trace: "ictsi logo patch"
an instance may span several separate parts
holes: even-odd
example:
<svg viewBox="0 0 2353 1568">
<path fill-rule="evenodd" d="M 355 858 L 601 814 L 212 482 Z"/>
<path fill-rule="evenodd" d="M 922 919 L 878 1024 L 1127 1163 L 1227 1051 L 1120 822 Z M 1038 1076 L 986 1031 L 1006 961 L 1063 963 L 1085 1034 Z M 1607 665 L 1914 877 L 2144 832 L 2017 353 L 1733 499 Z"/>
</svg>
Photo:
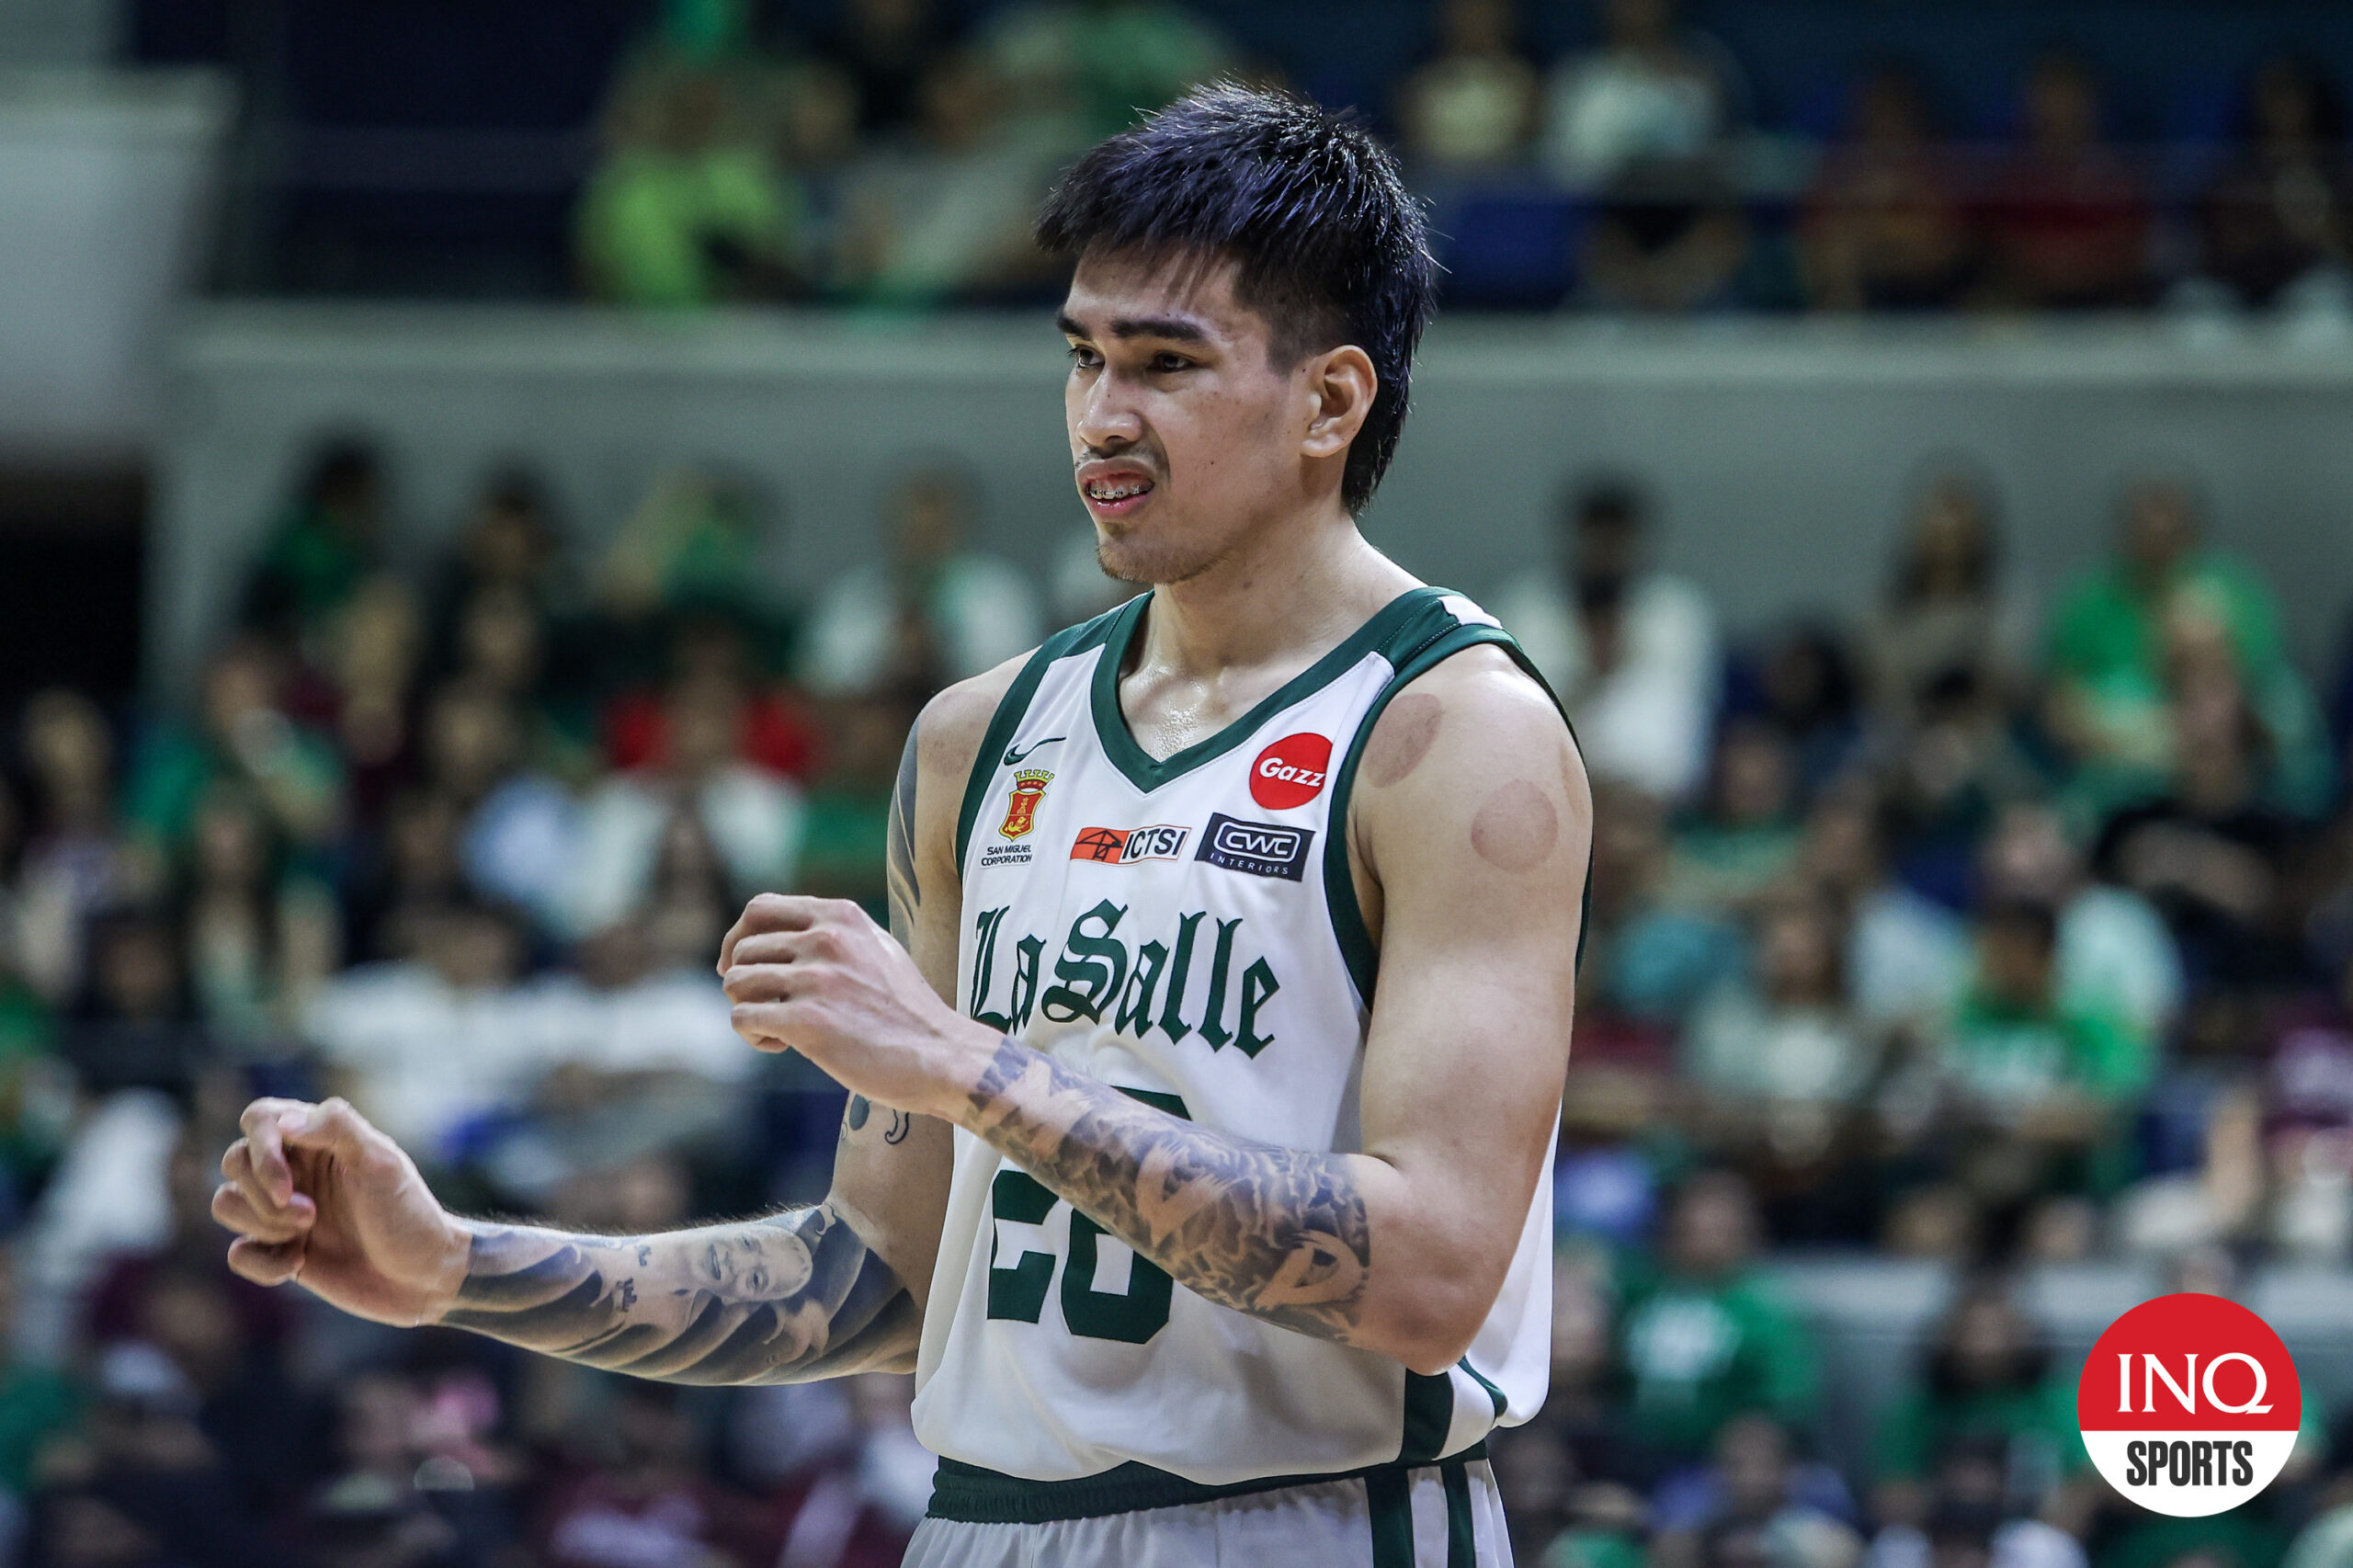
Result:
<svg viewBox="0 0 2353 1568">
<path fill-rule="evenodd" d="M 1328 737 L 1312 733 L 1299 733 L 1279 739 L 1264 749 L 1251 767 L 1250 792 L 1258 805 L 1268 810 L 1282 810 L 1302 805 L 1315 798 L 1325 788 L 1333 744 Z"/>
<path fill-rule="evenodd" d="M 1178 858 L 1191 831 L 1188 827 L 1171 824 L 1156 824 L 1125 830 L 1091 826 L 1082 829 L 1074 840 L 1070 859 L 1120 864 L 1149 860 L 1172 860 Z"/>
<path fill-rule="evenodd" d="M 2225 1297 L 2183 1292 L 2148 1301 L 2118 1318 L 2095 1344 L 2078 1384 L 2078 1416 L 2087 1452 L 2103 1477 L 2132 1501 L 2159 1514 L 2200 1517 L 2237 1506 L 2261 1492 L 2279 1475 L 2294 1446 L 2302 1408 L 2296 1369 L 2278 1335 L 2258 1315 Z"/>
</svg>

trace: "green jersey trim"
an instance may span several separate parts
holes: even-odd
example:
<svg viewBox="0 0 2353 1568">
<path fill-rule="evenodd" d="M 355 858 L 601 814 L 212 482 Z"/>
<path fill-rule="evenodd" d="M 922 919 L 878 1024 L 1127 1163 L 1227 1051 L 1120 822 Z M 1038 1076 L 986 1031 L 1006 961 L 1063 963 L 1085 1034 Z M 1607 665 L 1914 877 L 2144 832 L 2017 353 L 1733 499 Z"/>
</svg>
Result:
<svg viewBox="0 0 2353 1568">
<path fill-rule="evenodd" d="M 1440 1375 L 1406 1374 L 1404 1401 L 1404 1434 L 1399 1455 L 1400 1463 L 1426 1463 L 1440 1459 L 1454 1415 L 1454 1384 L 1451 1370 Z M 1487 1395 L 1495 1420 L 1500 1421 L 1507 1408 L 1507 1399 L 1497 1386 L 1471 1366 L 1466 1356 L 1455 1364 Z"/>
<path fill-rule="evenodd" d="M 1331 1474 L 1294 1474 L 1265 1477 L 1221 1485 L 1206 1485 L 1132 1460 L 1095 1475 L 1069 1481 L 1043 1482 L 1008 1475 L 944 1457 L 938 1466 L 928 1516 L 954 1522 L 1032 1524 L 1107 1517 L 1349 1480 L 1374 1481 L 1393 1474 L 1402 1483 L 1408 1465 L 1393 1462 Z M 1468 1461 L 1487 1456 L 1483 1440 L 1455 1458 Z"/>
<path fill-rule="evenodd" d="M 1118 610 L 1094 676 L 1090 704 L 1099 745 L 1120 772 L 1141 791 L 1148 793 L 1228 752 L 1256 734 L 1271 717 L 1334 681 L 1386 642 L 1444 590 L 1419 586 L 1398 596 L 1307 669 L 1214 734 L 1164 759 L 1154 759 L 1133 739 L 1119 700 L 1120 676 L 1152 596 L 1144 595 Z"/>
<path fill-rule="evenodd" d="M 1450 656 L 1472 646 L 1492 645 L 1501 648 L 1548 695 L 1567 722 L 1565 709 L 1516 641 L 1498 627 L 1456 622 L 1449 616 L 1444 627 L 1392 661 L 1396 671 L 1368 708 L 1335 775 L 1323 867 L 1327 909 L 1336 939 L 1362 1003 L 1371 1006 L 1377 983 L 1379 953 L 1361 912 L 1348 859 L 1348 812 L 1358 765 L 1379 719 L 1388 704 L 1414 680 Z M 1581 919 L 1578 955 L 1581 961 L 1586 924 Z M 1582 897 L 1589 907 L 1590 861 Z"/>
<path fill-rule="evenodd" d="M 1432 1376 L 1408 1371 L 1404 1378 L 1403 1433 L 1398 1462 L 1411 1464 L 1427 1463 L 1440 1457 L 1451 1423 L 1454 1408 L 1453 1384 L 1450 1372 Z"/>
<path fill-rule="evenodd" d="M 969 774 L 960 811 L 955 848 L 961 879 L 972 833 L 986 799 L 988 788 L 1000 765 L 996 759 L 1009 747 L 1048 668 L 1057 660 L 1101 644 L 1122 610 L 1116 609 L 1092 620 L 1063 630 L 1046 640 L 1031 655 L 998 703 Z"/>
<path fill-rule="evenodd" d="M 1472 1366 L 1466 1356 L 1457 1363 L 1488 1395 L 1496 1419 L 1500 1420 L 1506 1412 L 1508 1403 L 1507 1398 L 1500 1388 Z"/>
</svg>

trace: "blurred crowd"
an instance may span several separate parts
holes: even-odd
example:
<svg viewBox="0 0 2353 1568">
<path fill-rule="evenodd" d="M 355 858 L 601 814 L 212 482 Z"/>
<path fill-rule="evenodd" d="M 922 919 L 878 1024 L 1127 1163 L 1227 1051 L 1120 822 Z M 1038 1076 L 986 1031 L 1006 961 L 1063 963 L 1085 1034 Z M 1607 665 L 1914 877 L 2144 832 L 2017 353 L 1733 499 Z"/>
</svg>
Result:
<svg viewBox="0 0 2353 1568">
<path fill-rule="evenodd" d="M 1643 492 L 1610 478 L 1576 487 L 1563 506 L 1562 561 L 1506 585 L 1493 603 L 1568 702 L 1598 789 L 1592 906 L 1570 1092 L 1571 1169 L 1594 1168 L 1589 1215 L 1577 1181 L 1563 1183 L 1564 1219 L 1617 1234 L 1646 1213 L 1628 1176 L 1705 1161 L 1744 1175 L 1777 1244 L 1862 1244 L 1959 1262 L 2168 1255 L 2217 1243 L 2333 1265 L 2353 1254 L 2353 1105 L 2336 1085 L 2353 1083 L 2353 819 L 2343 792 L 2347 676 L 2325 701 L 2286 650 L 2277 602 L 2259 571 L 2207 542 L 2204 498 L 2190 475 L 2144 474 L 2118 495 L 2108 559 L 2038 612 L 2002 564 L 1998 498 L 1979 476 L 1955 467 L 1922 478 L 1876 611 L 1858 628 L 1810 619 L 1726 647 L 1704 593 L 1648 563 Z"/>
<path fill-rule="evenodd" d="M 2205 316 L 2278 307 L 2299 322 L 2353 322 L 2353 176 L 2337 89 L 2318 66 L 2291 53 L 2270 56 L 2236 85 L 2216 122 L 2125 140 L 2093 67 L 2056 49 L 2027 62 L 1992 116 L 1940 104 L 1926 73 L 1898 58 L 1877 62 L 1844 87 L 1838 108 L 1767 126 L 1734 52 L 1678 17 L 1675 0 L 1595 0 L 1594 42 L 1540 59 L 1514 0 L 1432 0 L 1421 60 L 1367 111 L 1397 140 L 1414 179 L 1434 202 L 1452 303 L 1679 312 L 1729 308 L 1911 311 L 2173 308 Z M 1052 293 L 1058 276 L 1027 234 L 1051 177 L 1094 141 L 1212 77 L 1284 83 L 1281 62 L 1254 55 L 1206 17 L 1165 0 L 1018 0 L 975 17 L 935 0 L 846 0 L 829 26 L 767 24 L 748 0 L 668 0 L 658 27 L 624 62 L 603 115 L 604 153 L 576 210 L 579 279 L 592 296 L 646 306 L 772 299 L 888 304 L 1021 302 Z"/>
<path fill-rule="evenodd" d="M 429 561 L 377 449 L 341 437 L 313 453 L 267 528 L 210 656 L 123 711 L 56 688 L 12 712 L 0 756 L 0 1217 L 8 1235 L 0 1419 L 0 1560 L 67 1568 L 813 1567 L 893 1562 L 929 1485 L 902 1379 L 745 1391 L 670 1391 L 534 1360 L 463 1335 L 378 1330 L 231 1278 L 206 1207 L 238 1109 L 253 1093 L 344 1094 L 410 1147 L 451 1205 L 628 1232 L 813 1198 L 823 1189 L 843 1100 L 812 1068 L 741 1046 L 709 968 L 740 900 L 771 888 L 881 901 L 887 800 L 908 723 L 929 694 L 1112 602 L 1080 528 L 1048 581 L 979 547 L 968 475 L 912 467 L 878 519 L 879 559 L 819 585 L 777 574 L 768 497 L 739 475 L 684 469 L 656 476 L 620 528 L 589 552 L 528 466 L 490 473 Z M 1705 590 L 1656 566 L 1656 517 L 1638 475 L 1571 476 L 1545 560 L 1483 594 L 1565 700 L 1597 785 L 1591 911 L 1558 1160 L 1554 1392 L 1540 1420 L 1495 1442 L 1524 1561 L 1560 1568 L 2331 1568 L 2353 1538 L 2353 1454 L 2311 1408 L 2297 1470 L 2258 1506 L 2211 1521 L 2151 1521 L 2091 1479 L 2070 1422 L 2072 1374 L 2011 1288 L 2040 1267 L 2131 1261 L 2219 1290 L 2253 1267 L 2353 1260 L 2353 666 L 2325 679 L 2292 658 L 2264 574 L 2213 545 L 2194 475 L 2146 473 L 2116 496 L 2104 560 L 2038 600 L 2005 561 L 2000 497 L 1981 473 L 1949 465 L 1921 475 L 1870 615 L 1728 633 Z M 1905 1378 L 1846 1400 L 1880 1408 L 1863 1442 L 1831 1432 L 1819 1346 L 1764 1264 L 1822 1250 L 1935 1265 L 1959 1285 Z"/>
<path fill-rule="evenodd" d="M 335 439 L 314 455 L 267 531 L 223 638 L 172 699 L 114 713 L 68 689 L 37 693 L 12 718 L 0 775 L 0 1216 L 14 1256 L 0 1398 L 0 1562 L 75 1568 L 771 1568 L 893 1564 L 927 1501 L 931 1466 L 908 1425 L 911 1380 L 877 1376 L 805 1388 L 678 1392 L 513 1355 L 468 1335 L 383 1332 L 233 1278 L 208 1204 L 240 1109 L 254 1093 L 346 1094 L 411 1148 L 449 1203 L 602 1232 L 656 1230 L 822 1195 L 843 1100 L 813 1068 L 743 1047 L 711 971 L 721 936 L 751 892 L 781 888 L 859 899 L 882 916 L 885 822 L 904 736 L 930 692 L 1034 645 L 1045 610 L 1028 578 L 963 539 L 973 497 L 960 472 L 915 471 L 890 499 L 889 557 L 794 602 L 766 591 L 764 496 L 736 478 L 684 471 L 661 476 L 595 561 L 576 561 L 540 483 L 521 468 L 489 475 L 440 558 L 404 573 L 395 562 L 391 477 L 369 443 Z"/>
<path fill-rule="evenodd" d="M 2353 1249 L 2353 812 L 2344 789 L 2351 668 L 2317 686 L 2286 651 L 2277 602 L 2260 570 L 2212 546 L 2194 475 L 2145 473 L 2117 495 L 2105 560 L 2037 605 L 2004 562 L 2000 498 L 1983 475 L 1959 464 L 1924 473 L 1899 528 L 1878 605 L 1859 625 L 1813 619 L 1728 640 L 1701 589 L 1653 563 L 1651 507 L 1638 482 L 1607 475 L 1574 483 L 1563 501 L 1556 561 L 1502 586 L 1490 601 L 1566 700 L 1597 785 L 1592 899 L 1558 1165 L 1553 1392 L 1539 1421 L 1495 1442 L 1524 1559 L 1593 1568 L 2023 1567 L 2270 1568 L 2339 1561 L 2353 1517 L 2352 1430 L 2311 1402 L 2292 1475 L 2257 1503 L 2206 1521 L 2163 1520 L 2119 1502 L 2089 1470 L 2073 1421 L 2075 1376 L 2016 1291 L 2040 1270 L 2127 1262 L 2186 1289 L 2228 1291 L 2260 1264 L 2342 1269 Z M 1935 1261 L 1955 1290 L 1904 1381 L 1843 1392 L 1870 1426 L 1829 1444 L 1821 1351 L 1758 1259 L 1825 1251 Z"/>
<path fill-rule="evenodd" d="M 1656 1220 L 1631 1242 L 1565 1235 L 1556 1257 L 1551 1396 L 1535 1420 L 1490 1439 L 1518 1562 L 1541 1568 L 2314 1568 L 2342 1562 L 2353 1528 L 2353 1416 L 2307 1398 L 2293 1455 L 2273 1488 L 2240 1508 L 2198 1519 L 2167 1518 L 2125 1502 L 2093 1471 L 2076 1425 L 2076 1365 L 2061 1354 L 2049 1326 L 2023 1306 L 2016 1278 L 1995 1268 L 1963 1271 L 1885 1382 L 1860 1391 L 1870 1415 L 1836 1464 L 1827 1443 L 1825 1349 L 1758 1254 L 1765 1225 L 1754 1185 L 1729 1169 L 1693 1167 L 1660 1198 Z M 2183 1252 L 2165 1270 L 2165 1288 L 2229 1294 L 2242 1283 L 2236 1260 L 2223 1249 Z"/>
</svg>

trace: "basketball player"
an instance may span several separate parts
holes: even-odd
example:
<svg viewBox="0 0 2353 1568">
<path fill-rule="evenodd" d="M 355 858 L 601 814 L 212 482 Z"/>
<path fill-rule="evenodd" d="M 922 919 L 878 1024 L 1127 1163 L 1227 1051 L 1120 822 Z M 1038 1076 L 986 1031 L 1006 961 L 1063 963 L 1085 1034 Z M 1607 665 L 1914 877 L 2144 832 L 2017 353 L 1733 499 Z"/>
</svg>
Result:
<svg viewBox="0 0 2353 1568">
<path fill-rule="evenodd" d="M 401 1151 L 341 1101 L 251 1106 L 215 1202 L 237 1270 L 388 1324 L 453 1325 L 602 1369 L 697 1383 L 789 1381 L 877 1369 L 916 1372 L 915 1428 L 943 1462 L 908 1562 L 932 1568 L 1503 1564 L 1509 1553 L 1483 1439 L 1540 1403 L 1549 1357 L 1549 1168 L 1566 1056 L 1591 806 L 1569 730 L 1506 636 L 1468 600 L 1415 582 L 1356 528 L 1396 447 L 1433 276 L 1419 213 L 1387 154 L 1357 127 L 1284 97 L 1222 87 L 1200 92 L 1088 154 L 1051 198 L 1038 233 L 1076 266 L 1063 311 L 1069 451 L 1108 572 L 1153 591 L 931 702 L 907 744 L 891 840 L 892 934 L 848 903 L 763 894 L 729 933 L 718 963 L 738 1030 L 759 1049 L 800 1051 L 851 1090 L 830 1197 L 814 1208 L 671 1234 L 599 1238 L 449 1216 Z"/>
</svg>

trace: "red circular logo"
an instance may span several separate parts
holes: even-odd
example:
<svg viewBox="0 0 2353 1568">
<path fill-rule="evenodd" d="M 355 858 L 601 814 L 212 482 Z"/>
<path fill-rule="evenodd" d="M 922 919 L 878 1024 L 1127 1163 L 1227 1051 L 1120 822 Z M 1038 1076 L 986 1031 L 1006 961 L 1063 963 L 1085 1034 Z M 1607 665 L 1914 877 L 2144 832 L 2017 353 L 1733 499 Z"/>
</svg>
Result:
<svg viewBox="0 0 2353 1568">
<path fill-rule="evenodd" d="M 2078 1384 L 2078 1417 L 2087 1451 L 2103 1476 L 2132 1500 L 2156 1512 L 2198 1517 L 2242 1504 L 2274 1480 L 2293 1448 L 2303 1408 L 2296 1368 L 2276 1332 L 2256 1313 L 2228 1298 L 2184 1291 L 2143 1302 L 2112 1323 L 2090 1351 Z"/>
<path fill-rule="evenodd" d="M 1262 807 L 1270 810 L 1282 810 L 1306 804 L 1323 791 L 1328 778 L 1332 744 L 1328 737 L 1312 733 L 1299 733 L 1282 738 L 1265 747 L 1252 766 L 1250 779 L 1251 797 Z"/>
</svg>

